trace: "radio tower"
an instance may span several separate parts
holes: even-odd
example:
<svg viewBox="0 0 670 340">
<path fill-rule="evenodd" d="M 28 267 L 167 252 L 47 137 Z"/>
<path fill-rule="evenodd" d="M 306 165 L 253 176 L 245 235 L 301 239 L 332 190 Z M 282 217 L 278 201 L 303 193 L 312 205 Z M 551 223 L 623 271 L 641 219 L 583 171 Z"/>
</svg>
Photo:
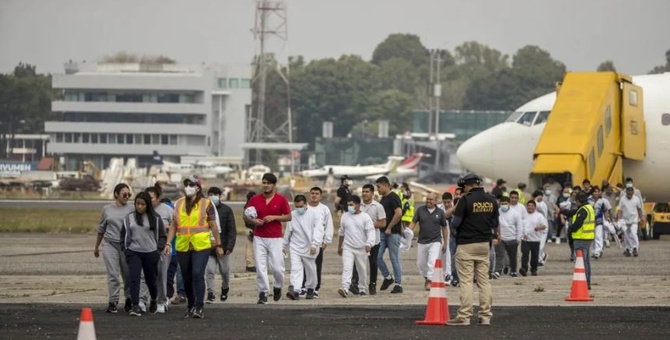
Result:
<svg viewBox="0 0 670 340">
<path fill-rule="evenodd" d="M 286 75 L 282 72 L 277 53 L 286 48 L 288 39 L 286 1 L 276 1 L 258 0 L 256 3 L 254 32 L 254 39 L 257 43 L 257 53 L 254 59 L 252 83 L 253 83 L 252 106 L 247 125 L 247 138 L 250 143 L 293 143 L 290 101 L 290 89 L 288 75 L 288 60 L 286 60 Z M 286 85 L 287 103 L 286 111 L 274 110 L 266 113 L 266 93 L 267 77 L 270 72 L 277 72 Z M 257 149 L 255 153 L 256 164 L 260 164 L 262 152 Z"/>
</svg>

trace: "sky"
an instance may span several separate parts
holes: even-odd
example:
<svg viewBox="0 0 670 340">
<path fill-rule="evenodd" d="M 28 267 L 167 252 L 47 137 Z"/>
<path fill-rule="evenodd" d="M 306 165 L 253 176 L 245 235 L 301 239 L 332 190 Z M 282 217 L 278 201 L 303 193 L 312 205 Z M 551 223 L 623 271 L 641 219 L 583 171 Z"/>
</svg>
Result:
<svg viewBox="0 0 670 340">
<path fill-rule="evenodd" d="M 376 45 L 393 32 L 417 34 L 428 48 L 453 48 L 466 41 L 477 41 L 511 55 L 524 45 L 539 45 L 572 71 L 594 70 L 601 61 L 612 60 L 619 72 L 635 75 L 646 73 L 656 65 L 665 64 L 665 53 L 670 47 L 670 20 L 666 19 L 670 11 L 670 1 L 664 0 L 430 0 L 287 0 L 288 44 L 274 37 L 268 45 L 280 56 L 302 55 L 308 60 L 354 54 L 369 60 Z M 184 64 L 225 64 L 248 65 L 258 49 L 251 30 L 254 25 L 255 0 L 0 0 L 0 73 L 10 72 L 20 61 L 36 65 L 38 72 L 63 73 L 63 63 L 69 60 L 93 62 L 120 50 L 141 55 L 166 55 Z"/>
</svg>

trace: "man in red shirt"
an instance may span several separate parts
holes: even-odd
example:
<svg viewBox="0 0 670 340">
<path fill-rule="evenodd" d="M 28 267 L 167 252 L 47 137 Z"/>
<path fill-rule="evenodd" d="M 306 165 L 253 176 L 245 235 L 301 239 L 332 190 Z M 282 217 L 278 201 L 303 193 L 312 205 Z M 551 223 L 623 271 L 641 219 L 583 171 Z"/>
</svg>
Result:
<svg viewBox="0 0 670 340">
<path fill-rule="evenodd" d="M 273 300 L 278 301 L 281 297 L 281 292 L 284 282 L 284 273 L 285 267 L 282 249 L 282 222 L 287 222 L 291 220 L 291 212 L 289 204 L 285 197 L 275 192 L 277 177 L 271 173 L 265 173 L 262 178 L 262 193 L 254 196 L 249 200 L 244 215 L 245 222 L 255 225 L 253 244 L 257 278 L 257 286 L 259 294 L 258 304 L 266 304 L 269 290 L 269 284 L 267 272 L 268 261 L 274 277 Z"/>
</svg>

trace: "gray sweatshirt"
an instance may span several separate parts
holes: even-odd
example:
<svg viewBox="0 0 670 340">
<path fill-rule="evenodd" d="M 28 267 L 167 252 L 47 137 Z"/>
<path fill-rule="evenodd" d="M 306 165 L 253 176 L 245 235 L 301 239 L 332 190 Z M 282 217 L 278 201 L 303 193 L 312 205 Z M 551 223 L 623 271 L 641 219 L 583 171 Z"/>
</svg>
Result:
<svg viewBox="0 0 670 340">
<path fill-rule="evenodd" d="M 131 203 L 124 206 L 119 206 L 113 203 L 102 208 L 101 220 L 97 228 L 97 234 L 103 234 L 106 241 L 112 243 L 121 243 L 121 231 L 123 224 L 123 220 L 129 213 L 134 211 L 134 207 Z"/>
<path fill-rule="evenodd" d="M 148 216 L 146 213 L 142 214 L 142 225 L 138 224 L 135 216 L 135 212 L 130 212 L 124 219 L 121 235 L 124 240 L 124 248 L 141 253 L 147 253 L 155 251 L 159 251 L 163 249 L 165 245 L 167 237 L 163 223 L 163 222 L 160 216 L 152 216 L 155 220 L 156 224 L 155 230 L 151 230 Z"/>
<path fill-rule="evenodd" d="M 342 215 L 338 234 L 340 237 L 344 237 L 343 244 L 343 249 L 356 250 L 364 250 L 365 246 L 367 245 L 371 247 L 375 244 L 375 229 L 371 217 L 366 213 L 351 214 L 347 212 Z"/>
</svg>

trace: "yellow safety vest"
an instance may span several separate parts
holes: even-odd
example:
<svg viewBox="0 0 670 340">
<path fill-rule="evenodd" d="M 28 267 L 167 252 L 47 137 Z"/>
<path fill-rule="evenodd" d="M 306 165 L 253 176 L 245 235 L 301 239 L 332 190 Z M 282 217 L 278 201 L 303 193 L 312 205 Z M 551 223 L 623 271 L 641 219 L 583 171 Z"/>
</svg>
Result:
<svg viewBox="0 0 670 340">
<path fill-rule="evenodd" d="M 517 192 L 519 199 L 519 201 L 518 202 L 523 205 L 525 205 L 526 201 L 525 195 L 523 193 L 521 189 L 515 189 L 512 191 Z"/>
<path fill-rule="evenodd" d="M 210 228 L 206 219 L 207 215 L 206 210 L 210 202 L 208 198 L 202 198 L 200 202 L 193 207 L 190 215 L 186 213 L 185 204 L 185 198 L 180 198 L 175 204 L 176 220 L 177 226 L 175 246 L 177 252 L 186 252 L 192 249 L 196 251 L 200 251 L 210 249 L 212 245 L 210 238 Z"/>
<path fill-rule="evenodd" d="M 411 223 L 415 214 L 414 201 L 413 199 L 408 199 L 403 197 L 401 201 L 402 206 L 404 207 L 406 201 L 407 202 L 409 203 L 409 207 L 405 213 L 401 218 L 401 221 Z"/>
<path fill-rule="evenodd" d="M 571 234 L 573 239 L 578 240 L 594 240 L 595 236 L 595 223 L 596 225 L 595 216 L 595 212 L 593 206 L 586 204 L 581 207 L 577 210 L 584 208 L 587 212 L 587 216 L 583 223 L 581 228 Z M 572 223 L 574 223 L 576 219 L 577 213 L 572 218 Z"/>
</svg>

